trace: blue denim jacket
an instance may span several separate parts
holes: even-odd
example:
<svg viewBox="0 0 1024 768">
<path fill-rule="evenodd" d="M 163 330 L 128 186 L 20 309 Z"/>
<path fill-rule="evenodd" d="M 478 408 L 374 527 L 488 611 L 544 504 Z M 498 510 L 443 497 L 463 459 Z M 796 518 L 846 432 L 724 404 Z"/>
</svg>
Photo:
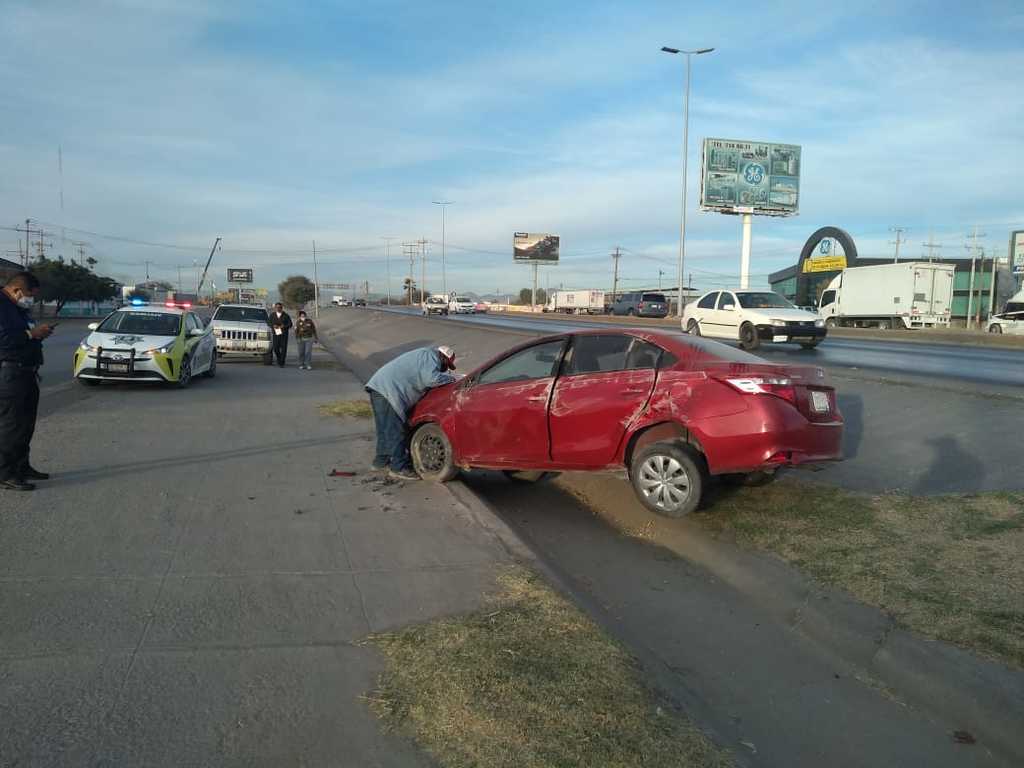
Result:
<svg viewBox="0 0 1024 768">
<path fill-rule="evenodd" d="M 425 347 L 402 354 L 380 368 L 368 382 L 365 388 L 369 391 L 374 391 L 386 398 L 398 415 L 405 419 L 414 406 L 428 390 L 454 381 L 455 377 L 443 370 L 440 354 L 435 348 Z"/>
</svg>

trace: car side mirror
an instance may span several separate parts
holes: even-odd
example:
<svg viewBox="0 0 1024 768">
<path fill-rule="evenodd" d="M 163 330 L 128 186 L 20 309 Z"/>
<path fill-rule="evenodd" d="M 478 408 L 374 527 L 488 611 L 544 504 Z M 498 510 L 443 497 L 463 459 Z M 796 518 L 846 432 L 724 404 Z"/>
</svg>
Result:
<svg viewBox="0 0 1024 768">
<path fill-rule="evenodd" d="M 99 323 L 95 322 L 87 324 L 87 328 L 88 330 L 93 331 L 97 330 L 99 326 Z"/>
<path fill-rule="evenodd" d="M 735 305 L 731 303 L 727 304 L 722 305 L 722 310 L 725 311 L 734 311 L 735 309 Z"/>
<path fill-rule="evenodd" d="M 191 329 L 188 334 L 191 337 L 196 337 L 204 335 L 205 330 L 201 329 Z"/>
</svg>

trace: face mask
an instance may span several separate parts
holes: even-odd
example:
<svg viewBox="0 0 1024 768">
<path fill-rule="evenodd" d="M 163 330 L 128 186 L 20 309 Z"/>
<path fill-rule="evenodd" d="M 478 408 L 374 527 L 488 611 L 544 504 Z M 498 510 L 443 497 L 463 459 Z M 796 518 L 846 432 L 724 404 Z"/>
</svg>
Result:
<svg viewBox="0 0 1024 768">
<path fill-rule="evenodd" d="M 31 309 L 34 302 L 32 298 L 24 296 L 17 300 L 18 306 L 23 309 Z"/>
</svg>

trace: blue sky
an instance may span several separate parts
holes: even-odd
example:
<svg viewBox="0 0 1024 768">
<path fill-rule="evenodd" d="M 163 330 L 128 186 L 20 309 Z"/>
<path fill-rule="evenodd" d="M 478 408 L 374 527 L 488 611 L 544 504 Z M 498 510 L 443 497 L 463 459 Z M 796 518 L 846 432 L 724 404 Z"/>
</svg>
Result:
<svg viewBox="0 0 1024 768">
<path fill-rule="evenodd" d="M 794 261 L 805 238 L 823 224 L 851 231 L 863 255 L 891 254 L 891 225 L 908 229 L 903 255 L 916 256 L 932 230 L 947 255 L 963 255 L 964 233 L 979 224 L 987 246 L 1004 250 L 1010 229 L 1024 227 L 1019 178 L 1023 133 L 1024 9 L 1019 2 L 955 2 L 769 3 L 741 11 L 710 3 L 583 3 L 231 2 L 114 0 L 91 2 L 0 2 L 0 226 L 13 226 L 29 217 L 47 223 L 55 251 L 71 252 L 70 240 L 87 240 L 103 271 L 131 281 L 150 273 L 176 282 L 179 264 L 187 277 L 217 235 L 225 239 L 215 261 L 215 280 L 227 266 L 255 266 L 258 284 L 270 287 L 288 273 L 311 273 L 311 242 L 322 252 L 321 279 L 385 286 L 384 235 L 397 235 L 392 273 L 396 290 L 402 273 L 398 241 L 429 239 L 428 289 L 440 289 L 440 212 L 431 200 L 452 199 L 447 225 L 449 289 L 516 291 L 529 283 L 528 269 L 511 264 L 513 231 L 546 231 L 561 234 L 563 262 L 542 272 L 542 284 L 605 288 L 611 283 L 611 249 L 625 248 L 621 269 L 627 286 L 674 280 L 678 232 L 683 62 L 658 51 L 661 46 L 717 48 L 693 63 L 687 268 L 699 288 L 734 283 L 739 272 L 739 219 L 697 210 L 700 140 L 709 135 L 803 145 L 802 213 L 793 219 L 755 219 L 752 269 L 755 281 Z M 16 233 L 0 229 L 0 255 L 17 249 Z M 101 234 L 181 246 L 151 247 L 104 238 Z M 56 147 L 63 147 L 63 213 Z"/>
</svg>

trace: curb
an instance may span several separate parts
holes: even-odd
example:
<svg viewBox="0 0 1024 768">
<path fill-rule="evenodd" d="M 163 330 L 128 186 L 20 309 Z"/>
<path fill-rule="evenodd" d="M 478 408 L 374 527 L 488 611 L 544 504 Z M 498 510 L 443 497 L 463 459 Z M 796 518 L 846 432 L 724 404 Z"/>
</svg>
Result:
<svg viewBox="0 0 1024 768">
<path fill-rule="evenodd" d="M 685 551 L 668 549 L 711 573 L 740 592 L 772 609 L 779 620 L 826 652 L 858 668 L 889 687 L 902 701 L 971 733 L 980 743 L 1024 766 L 1024 748 L 1019 720 L 1024 709 L 1024 673 L 985 659 L 942 641 L 930 641 L 897 627 L 893 618 L 840 592 L 818 586 L 787 563 L 771 555 L 727 545 L 694 529 L 688 531 Z M 482 527 L 497 538 L 514 559 L 529 563 L 567 596 L 580 603 L 577 595 L 481 497 L 458 479 L 445 486 Z M 369 364 L 331 340 L 321 342 L 327 350 L 362 381 L 368 380 Z M 615 522 L 600 515 L 611 526 L 618 527 Z"/>
</svg>

